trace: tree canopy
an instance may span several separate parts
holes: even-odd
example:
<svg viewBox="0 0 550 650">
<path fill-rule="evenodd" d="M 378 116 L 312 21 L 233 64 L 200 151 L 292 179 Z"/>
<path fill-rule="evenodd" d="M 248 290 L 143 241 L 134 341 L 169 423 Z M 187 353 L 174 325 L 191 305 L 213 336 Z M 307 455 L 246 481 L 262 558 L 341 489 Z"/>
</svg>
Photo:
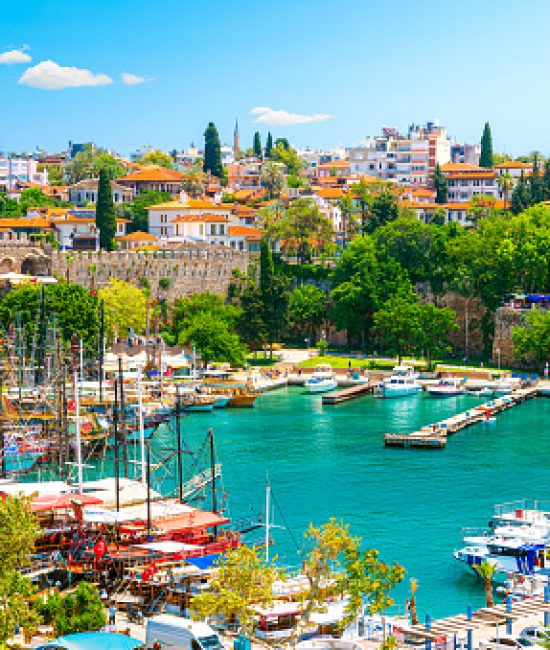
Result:
<svg viewBox="0 0 550 650">
<path fill-rule="evenodd" d="M 103 301 L 106 327 L 110 340 L 126 336 L 131 327 L 135 333 L 141 333 L 144 329 L 146 324 L 147 304 L 147 299 L 143 290 L 136 287 L 119 279 L 111 277 L 108 286 L 99 289 L 99 298 Z"/>
<path fill-rule="evenodd" d="M 173 157 L 169 154 L 162 151 L 162 150 L 157 149 L 150 151 L 140 158 L 138 162 L 143 165 L 150 166 L 158 166 L 170 169 L 174 169 L 174 162 Z"/>
<path fill-rule="evenodd" d="M 210 121 L 204 133 L 205 140 L 205 144 L 203 166 L 203 170 L 205 173 L 209 172 L 214 176 L 221 178 L 225 177 L 221 159 L 221 148 L 219 136 L 217 129 L 214 123 Z"/>
<path fill-rule="evenodd" d="M 481 139 L 481 151 L 480 155 L 479 164 L 481 167 L 492 168 L 494 164 L 493 155 L 493 147 L 491 130 L 490 126 L 488 122 L 485 122 L 483 133 Z"/>
</svg>

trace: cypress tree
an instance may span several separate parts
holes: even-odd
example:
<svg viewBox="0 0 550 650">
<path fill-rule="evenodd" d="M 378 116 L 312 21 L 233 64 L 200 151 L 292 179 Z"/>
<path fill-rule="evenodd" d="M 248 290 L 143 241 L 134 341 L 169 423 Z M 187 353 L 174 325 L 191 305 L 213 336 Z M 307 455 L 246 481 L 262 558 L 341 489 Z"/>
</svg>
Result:
<svg viewBox="0 0 550 650">
<path fill-rule="evenodd" d="M 268 132 L 265 149 L 265 158 L 267 159 L 270 157 L 271 151 L 273 147 L 273 141 L 272 136 L 270 132 Z"/>
<path fill-rule="evenodd" d="M 436 203 L 442 204 L 447 203 L 448 197 L 448 184 L 446 179 L 441 170 L 439 163 L 437 163 L 434 170 L 433 179 L 433 186 L 436 192 Z"/>
<path fill-rule="evenodd" d="M 544 172 L 542 180 L 542 184 L 543 200 L 550 200 L 550 159 L 547 159 L 544 164 Z"/>
<path fill-rule="evenodd" d="M 511 209 L 514 214 L 519 214 L 531 205 L 529 188 L 525 179 L 523 171 L 513 191 L 511 201 Z"/>
<path fill-rule="evenodd" d="M 254 154 L 257 158 L 262 159 L 262 152 L 261 137 L 259 132 L 255 132 L 254 137 L 253 144 L 253 148 Z"/>
<path fill-rule="evenodd" d="M 115 238 L 116 232 L 116 220 L 114 204 L 112 196 L 111 185 L 108 173 L 104 168 L 99 170 L 98 192 L 96 208 L 96 226 L 99 230 L 100 236 L 100 248 L 110 251 L 115 250 L 116 246 Z"/>
<path fill-rule="evenodd" d="M 486 122 L 484 127 L 483 134 L 481 140 L 481 150 L 479 164 L 481 167 L 492 168 L 494 164 L 493 157 L 493 151 L 492 138 L 490 126 L 488 122 Z"/>
<path fill-rule="evenodd" d="M 224 174 L 221 158 L 221 148 L 219 136 L 217 129 L 214 123 L 210 121 L 204 133 L 205 140 L 205 144 L 203 166 L 203 170 L 205 173 L 210 172 L 214 177 L 223 178 Z"/>
<path fill-rule="evenodd" d="M 535 154 L 533 161 L 533 167 L 529 185 L 530 193 L 531 204 L 535 204 L 540 202 L 544 200 L 544 196 L 543 179 L 541 178 L 538 159 L 538 156 Z"/>
</svg>

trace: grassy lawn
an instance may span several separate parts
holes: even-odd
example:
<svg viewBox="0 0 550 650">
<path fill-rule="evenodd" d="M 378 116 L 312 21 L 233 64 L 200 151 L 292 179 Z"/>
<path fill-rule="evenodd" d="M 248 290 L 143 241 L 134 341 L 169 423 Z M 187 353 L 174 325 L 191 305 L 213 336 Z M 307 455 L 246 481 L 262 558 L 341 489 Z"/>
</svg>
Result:
<svg viewBox="0 0 550 650">
<path fill-rule="evenodd" d="M 325 363 L 329 364 L 334 368 L 348 368 L 351 361 L 351 368 L 368 369 L 391 369 L 398 363 L 393 360 L 381 360 L 365 358 L 358 359 L 354 357 L 334 356 L 328 354 L 324 356 L 318 356 L 307 359 L 297 364 L 300 367 L 313 367 L 320 363 Z"/>
<path fill-rule="evenodd" d="M 248 365 L 252 367 L 270 367 L 274 366 L 277 361 L 277 355 L 274 353 L 273 359 L 270 359 L 269 356 L 265 359 L 263 357 L 263 353 L 259 353 L 256 360 L 252 355 L 246 359 Z"/>
</svg>

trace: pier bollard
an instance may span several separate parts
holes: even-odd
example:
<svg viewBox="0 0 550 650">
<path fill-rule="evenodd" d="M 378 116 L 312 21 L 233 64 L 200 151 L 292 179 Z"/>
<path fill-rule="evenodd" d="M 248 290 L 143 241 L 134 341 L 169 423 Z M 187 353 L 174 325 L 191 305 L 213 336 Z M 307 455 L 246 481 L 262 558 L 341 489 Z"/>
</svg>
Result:
<svg viewBox="0 0 550 650">
<path fill-rule="evenodd" d="M 432 622 L 430 614 L 426 614 L 425 619 L 425 627 L 426 631 L 430 631 Z M 430 639 L 426 639 L 425 646 L 426 650 L 431 650 L 432 646 L 432 643 Z"/>
</svg>

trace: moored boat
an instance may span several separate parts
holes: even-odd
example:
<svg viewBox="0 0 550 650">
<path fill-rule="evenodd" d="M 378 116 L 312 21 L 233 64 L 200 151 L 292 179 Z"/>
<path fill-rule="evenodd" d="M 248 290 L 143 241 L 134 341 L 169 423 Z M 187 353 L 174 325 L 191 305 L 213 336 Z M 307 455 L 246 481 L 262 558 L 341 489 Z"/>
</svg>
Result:
<svg viewBox="0 0 550 650">
<path fill-rule="evenodd" d="M 393 373 L 390 377 L 385 379 L 382 385 L 382 393 L 384 397 L 396 397 L 407 396 L 419 393 L 423 387 L 417 382 L 417 375 L 410 366 L 402 365 L 394 368 Z"/>
<path fill-rule="evenodd" d="M 449 378 L 447 379 L 441 379 L 437 384 L 429 385 L 426 389 L 429 394 L 434 397 L 450 397 L 464 394 L 466 392 L 462 380 L 458 379 Z"/>
<path fill-rule="evenodd" d="M 306 390 L 310 393 L 321 393 L 330 391 L 336 389 L 338 385 L 333 372 L 332 367 L 328 364 L 317 364 L 316 369 L 312 376 L 305 381 Z"/>
</svg>

